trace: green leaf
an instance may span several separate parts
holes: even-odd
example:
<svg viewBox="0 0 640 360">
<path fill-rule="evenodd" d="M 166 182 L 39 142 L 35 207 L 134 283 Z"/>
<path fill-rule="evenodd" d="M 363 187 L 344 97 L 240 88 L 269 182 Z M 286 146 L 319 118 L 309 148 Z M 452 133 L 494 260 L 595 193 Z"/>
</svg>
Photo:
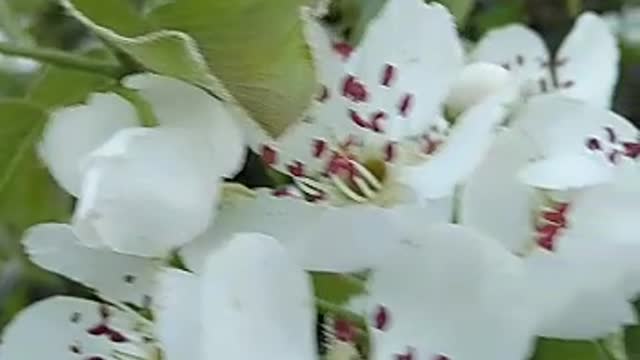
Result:
<svg viewBox="0 0 640 360">
<path fill-rule="evenodd" d="M 473 16 L 471 19 L 472 24 L 476 27 L 477 31 L 480 35 L 494 28 L 506 25 L 511 23 L 523 21 L 527 15 L 524 0 L 510 0 L 506 1 L 500 1 L 500 3 L 488 9 Z"/>
<path fill-rule="evenodd" d="M 312 272 L 311 274 L 316 298 L 326 301 L 335 305 L 344 305 L 353 297 L 366 293 L 365 281 L 354 275 L 317 272 Z"/>
<path fill-rule="evenodd" d="M 607 360 L 611 359 L 601 344 L 596 341 L 569 341 L 541 338 L 537 344 L 535 355 L 532 358 L 532 360 Z"/>
<path fill-rule="evenodd" d="M 115 80 L 101 75 L 49 66 L 45 69 L 40 77 L 31 88 L 28 95 L 29 100 L 47 109 L 51 109 L 76 104 L 85 101 L 90 93 L 94 92 L 108 90 L 117 84 Z"/>
<path fill-rule="evenodd" d="M 315 74 L 310 52 L 303 35 L 303 24 L 299 15 L 300 7 L 307 0 L 281 0 L 276 2 L 268 0 L 184 0 L 172 2 L 154 9 L 145 17 L 136 13 L 126 0 L 62 0 L 75 16 L 100 36 L 124 52 L 148 70 L 182 79 L 206 88 L 222 98 L 236 100 L 266 130 L 273 135 L 279 135 L 291 124 L 301 118 L 308 107 L 316 89 Z"/>
<path fill-rule="evenodd" d="M 626 329 L 625 336 L 625 341 L 627 354 L 630 359 L 640 359 L 640 324 L 635 326 L 631 326 Z M 634 305 L 637 314 L 639 313 L 640 305 L 640 301 L 636 301 Z"/>
<path fill-rule="evenodd" d="M 344 33 L 350 42 L 354 44 L 360 42 L 367 29 L 369 23 L 379 12 L 388 0 L 337 0 L 332 3 L 329 17 L 332 22 L 338 22 L 334 26 Z"/>
<path fill-rule="evenodd" d="M 48 171 L 41 163 L 36 155 L 35 146 L 40 137 L 48 116 L 43 109 L 27 102 L 15 100 L 2 100 L 0 104 L 0 220 L 11 228 L 14 233 L 18 234 L 29 226 L 38 222 L 66 220 L 69 212 L 70 201 L 67 195 L 57 187 L 50 177 Z"/>
</svg>

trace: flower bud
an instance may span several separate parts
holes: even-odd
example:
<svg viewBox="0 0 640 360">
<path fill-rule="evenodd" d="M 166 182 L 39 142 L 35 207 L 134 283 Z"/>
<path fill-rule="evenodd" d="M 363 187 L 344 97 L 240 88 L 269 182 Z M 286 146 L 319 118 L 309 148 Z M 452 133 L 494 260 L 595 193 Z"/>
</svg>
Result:
<svg viewBox="0 0 640 360">
<path fill-rule="evenodd" d="M 473 106 L 486 99 L 490 96 L 505 96 L 505 102 L 510 100 L 510 97 L 515 93 L 514 79 L 509 71 L 500 66 L 488 63 L 473 63 L 465 67 L 460 73 L 457 80 L 453 84 L 447 97 L 445 103 L 447 115 L 454 118 Z"/>
</svg>

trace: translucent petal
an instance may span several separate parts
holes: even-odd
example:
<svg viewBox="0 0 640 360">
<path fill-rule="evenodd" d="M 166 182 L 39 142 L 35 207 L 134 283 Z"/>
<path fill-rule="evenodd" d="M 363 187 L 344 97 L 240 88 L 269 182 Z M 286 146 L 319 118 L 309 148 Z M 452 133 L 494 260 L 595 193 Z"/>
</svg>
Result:
<svg viewBox="0 0 640 360">
<path fill-rule="evenodd" d="M 513 72 L 514 75 L 523 81 L 530 79 L 534 79 L 545 71 L 541 63 L 548 61 L 549 55 L 548 50 L 543 40 L 538 34 L 524 26 L 515 24 L 492 30 L 485 35 L 478 43 L 469 56 L 472 62 L 482 61 L 504 66 Z"/>
<path fill-rule="evenodd" d="M 378 15 L 370 24 L 366 33 L 355 53 L 348 63 L 348 71 L 356 76 L 365 86 L 370 93 L 370 100 L 349 106 L 367 119 L 379 110 L 387 114 L 383 126 L 385 139 L 396 140 L 423 132 L 439 115 L 440 107 L 463 64 L 463 52 L 453 17 L 444 6 L 437 4 L 425 4 L 421 0 L 388 1 Z M 406 100 L 406 110 L 402 111 L 402 104 Z"/>
<path fill-rule="evenodd" d="M 159 122 L 161 127 L 174 127 L 194 130 L 190 135 L 191 139 L 202 141 L 208 148 L 208 160 L 211 165 L 220 169 L 225 176 L 232 177 L 240 170 L 244 162 L 245 150 L 245 143 L 240 124 L 241 121 L 249 121 L 242 112 L 226 104 L 199 88 L 179 80 L 162 76 L 150 74 L 142 74 L 130 76 L 124 79 L 124 85 L 137 90 L 150 105 Z"/>
<path fill-rule="evenodd" d="M 488 150 L 495 136 L 496 128 L 504 118 L 506 111 L 500 104 L 494 101 L 485 101 L 463 113 L 442 148 L 435 153 L 432 157 L 414 166 L 398 166 L 398 181 L 407 184 L 423 198 L 430 199 L 445 197 L 453 193 L 455 186 L 463 182 L 481 161 Z"/>
<path fill-rule="evenodd" d="M 85 105 L 79 105 L 61 109 L 54 112 L 46 126 L 42 140 L 39 146 L 39 154 L 56 180 L 66 191 L 75 196 L 79 196 L 82 178 L 82 163 L 88 154 L 104 143 L 119 130 L 138 125 L 137 115 L 134 107 L 124 99 L 114 94 L 93 94 Z"/>
<path fill-rule="evenodd" d="M 374 337 L 373 347 L 376 359 L 388 359 L 413 349 L 415 358 L 431 359 L 443 354 L 452 359 L 522 359 L 527 357 L 534 334 L 537 314 L 527 304 L 523 283 L 524 275 L 520 261 L 491 239 L 479 235 L 456 225 L 440 225 L 425 229 L 421 237 L 412 237 L 388 254 L 387 261 L 371 274 L 369 290 L 371 305 L 369 314 L 379 314 L 381 305 L 387 312 L 387 323 L 372 329 Z M 381 325 L 380 317 L 376 316 L 373 325 Z"/>
<path fill-rule="evenodd" d="M 107 300 L 113 300 L 131 303 L 141 307 L 149 306 L 152 300 L 153 290 L 155 286 L 155 276 L 159 266 L 153 260 L 134 256 L 118 254 L 106 249 L 91 248 L 84 245 L 79 241 L 69 225 L 49 223 L 36 225 L 26 232 L 23 242 L 26 251 L 32 262 L 47 270 L 55 272 L 96 290 L 99 296 L 103 296 Z"/>
<path fill-rule="evenodd" d="M 54 297 L 36 303 L 19 313 L 4 330 L 2 349 L 3 359 L 87 359 L 97 356 L 101 358 L 112 358 L 114 352 L 124 343 L 112 340 L 111 334 L 94 335 L 90 334 L 90 330 L 101 324 L 112 325 L 124 335 L 131 333 L 135 334 L 136 318 L 132 318 L 129 314 L 93 301 L 78 298 L 64 297 Z M 102 315 L 109 313 L 107 319 Z M 151 356 L 150 353 L 143 356 Z"/>
<path fill-rule="evenodd" d="M 159 277 L 159 283 L 154 310 L 158 338 L 162 347 L 167 360 L 199 359 L 202 351 L 202 330 L 201 305 L 203 301 L 200 290 L 200 278 L 190 273 L 175 269 L 166 269 Z"/>
<path fill-rule="evenodd" d="M 604 165 L 598 160 L 585 154 L 578 154 L 566 154 L 535 161 L 525 166 L 519 173 L 519 179 L 526 184 L 540 189 L 567 190 L 604 183 L 610 180 L 613 176 L 613 168 Z"/>
<path fill-rule="evenodd" d="M 289 256 L 285 248 L 274 239 L 267 236 L 256 234 L 239 234 L 223 248 L 211 254 L 207 260 L 201 289 L 203 310 L 202 316 L 204 336 L 207 340 L 204 344 L 204 359 L 233 359 L 244 360 L 255 359 L 258 353 L 261 358 L 270 359 L 295 360 L 315 359 L 317 352 L 315 342 L 315 308 L 310 280 L 306 274 Z"/>
<path fill-rule="evenodd" d="M 198 160 L 202 150 L 186 135 L 173 129 L 149 128 L 122 131 L 93 154 L 85 177 L 82 194 L 74 215 L 73 223 L 80 239 L 98 239 L 103 244 L 118 251 L 135 255 L 161 257 L 167 255 L 170 250 L 192 240 L 206 229 L 213 215 L 218 192 L 218 185 L 214 175 L 217 168 L 212 164 L 210 168 Z"/>
<path fill-rule="evenodd" d="M 557 58 L 561 61 L 567 61 L 564 65 L 558 66 L 557 73 L 561 84 L 571 81 L 571 86 L 561 90 L 561 94 L 574 98 L 584 100 L 589 103 L 606 108 L 610 107 L 613 93 L 618 77 L 618 69 L 620 58 L 620 54 L 616 38 L 604 20 L 594 13 L 588 12 L 581 15 L 577 20 L 572 30 L 566 38 L 558 51 Z"/>
<path fill-rule="evenodd" d="M 224 243 L 234 233 L 244 231 L 260 232 L 279 239 L 296 260 L 307 270 L 344 272 L 360 270 L 373 266 L 384 258 L 390 245 L 399 242 L 402 237 L 401 233 L 394 225 L 397 214 L 395 209 L 387 209 L 366 205 L 334 207 L 319 203 L 312 203 L 296 198 L 272 196 L 267 190 L 259 191 L 255 198 L 240 199 L 224 206 L 220 209 L 216 220 L 205 234 L 180 250 L 188 267 L 197 272 L 201 271 L 207 253 Z"/>
<path fill-rule="evenodd" d="M 520 182 L 516 175 L 519 169 L 526 164 L 532 155 L 532 150 L 527 144 L 527 140 L 514 131 L 506 130 L 499 135 L 486 156 L 464 186 L 460 200 L 460 223 L 466 226 L 477 229 L 499 241 L 508 249 L 515 253 L 525 253 L 531 243 L 534 231 L 532 213 L 536 203 L 534 196 L 533 189 Z"/>
</svg>

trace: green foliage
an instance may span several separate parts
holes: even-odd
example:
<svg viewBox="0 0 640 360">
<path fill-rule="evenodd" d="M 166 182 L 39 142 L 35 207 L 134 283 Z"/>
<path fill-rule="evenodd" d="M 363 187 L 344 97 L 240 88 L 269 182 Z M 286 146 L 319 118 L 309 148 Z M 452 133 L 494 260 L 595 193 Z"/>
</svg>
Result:
<svg viewBox="0 0 640 360">
<path fill-rule="evenodd" d="M 0 217 L 10 228 L 15 233 L 19 233 L 27 227 L 38 222 L 47 221 L 64 220 L 67 216 L 70 204 L 67 198 L 51 179 L 47 170 L 40 162 L 36 153 L 36 144 L 39 139 L 47 119 L 47 113 L 41 108 L 27 102 L 16 100 L 5 100 L 0 102 Z"/>
<path fill-rule="evenodd" d="M 499 4 L 488 10 L 477 14 L 472 17 L 469 25 L 474 27 L 479 36 L 488 31 L 494 28 L 500 27 L 511 23 L 520 22 L 526 19 L 526 14 L 524 0 L 500 0 Z"/>
<path fill-rule="evenodd" d="M 440 3 L 441 3 L 447 7 L 455 17 L 458 24 L 462 26 L 466 23 L 467 18 L 473 9 L 475 4 L 475 0 L 435 0 Z"/>
<path fill-rule="evenodd" d="M 341 274 L 318 272 L 311 273 L 315 294 L 317 298 L 336 305 L 344 305 L 353 297 L 366 293 L 365 282 L 356 276 Z"/>
<path fill-rule="evenodd" d="M 298 12 L 303 0 L 284 0 L 276 3 L 264 0 L 240 0 L 231 2 L 224 0 L 187 0 L 172 2 L 154 9 L 146 16 L 139 14 L 124 0 L 101 1 L 93 0 L 70 0 L 65 2 L 68 6 L 76 9 L 75 15 L 102 37 L 132 57 L 136 62 L 153 71 L 177 77 L 204 87 L 222 97 L 232 96 L 257 121 L 272 135 L 279 135 L 287 126 L 300 119 L 310 103 L 315 90 L 315 75 L 310 53 L 303 35 L 303 24 Z"/>
<path fill-rule="evenodd" d="M 536 352 L 532 360 L 605 360 L 610 359 L 602 347 L 598 342 L 590 341 L 563 341 L 548 339 L 542 339 L 537 342 Z"/>
<path fill-rule="evenodd" d="M 28 98 L 35 103 L 45 108 L 50 109 L 80 103 L 84 101 L 91 92 L 104 90 L 108 89 L 116 84 L 115 80 L 96 74 L 54 67 L 47 67 L 40 76 L 29 91 Z"/>
</svg>

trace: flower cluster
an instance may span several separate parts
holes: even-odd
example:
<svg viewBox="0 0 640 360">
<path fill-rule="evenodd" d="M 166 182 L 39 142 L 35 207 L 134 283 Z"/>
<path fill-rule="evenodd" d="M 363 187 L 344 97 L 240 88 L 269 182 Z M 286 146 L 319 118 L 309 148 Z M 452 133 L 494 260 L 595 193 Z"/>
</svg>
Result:
<svg viewBox="0 0 640 360">
<path fill-rule="evenodd" d="M 640 131 L 622 117 L 608 110 L 617 75 L 618 48 L 605 23 L 594 14 L 583 14 L 558 51 L 551 55 L 538 35 L 523 26 L 513 25 L 492 31 L 467 53 L 463 48 L 452 17 L 445 7 L 416 0 L 388 1 L 357 46 L 346 43 L 306 8 L 302 12 L 319 79 L 317 98 L 304 119 L 276 139 L 267 135 L 236 105 L 223 102 L 199 88 L 175 79 L 151 74 L 135 74 L 122 80 L 123 91 L 94 94 L 85 104 L 54 111 L 40 143 L 39 154 L 57 182 L 77 200 L 70 224 L 40 224 L 28 230 L 22 243 L 33 263 L 95 289 L 97 301 L 59 296 L 39 302 L 19 314 L 6 329 L 0 351 L 3 359 L 151 360 L 212 359 L 263 359 L 508 360 L 528 359 L 536 336 L 570 339 L 597 339 L 637 321 L 631 304 L 640 290 L 640 237 L 636 231 L 640 207 Z M 311 275 L 321 273 L 362 280 L 363 292 L 343 303 L 327 304 L 312 284 Z M 250 189 L 230 181 L 242 168 L 248 148 L 280 179 L 272 188 Z M 152 114 L 145 113 L 128 101 L 133 96 L 147 104 Z"/>
</svg>

